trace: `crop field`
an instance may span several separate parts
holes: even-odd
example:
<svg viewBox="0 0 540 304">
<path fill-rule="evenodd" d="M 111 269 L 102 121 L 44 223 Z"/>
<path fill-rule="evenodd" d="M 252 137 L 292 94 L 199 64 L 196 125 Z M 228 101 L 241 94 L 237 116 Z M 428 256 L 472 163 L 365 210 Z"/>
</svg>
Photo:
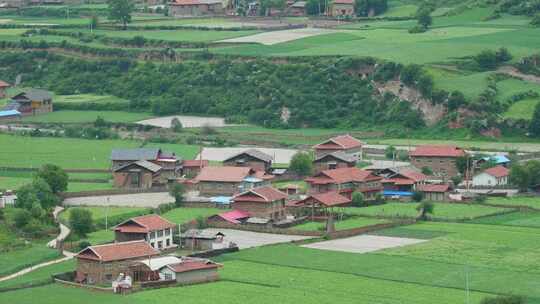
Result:
<svg viewBox="0 0 540 304">
<path fill-rule="evenodd" d="M 46 241 L 34 241 L 29 245 L 21 249 L 17 249 L 7 252 L 2 252 L 0 255 L 0 276 L 6 275 L 36 264 L 57 258 L 59 254 L 57 250 L 48 248 L 46 245 Z"/>
<path fill-rule="evenodd" d="M 125 140 L 94 140 L 63 138 L 45 138 L 25 137 L 0 134 L 0 163 L 7 164 L 12 167 L 31 167 L 36 168 L 46 163 L 50 163 L 58 165 L 64 168 L 79 169 L 106 169 L 110 167 L 110 153 L 113 148 L 133 148 L 142 146 L 140 142 Z M 193 159 L 198 152 L 199 147 L 190 145 L 172 144 L 150 144 L 145 147 L 161 147 L 167 150 L 171 150 L 180 156 L 186 159 Z M 26 152 L 33 151 L 31 155 Z M 18 155 L 18 157 L 13 157 L 13 155 Z"/>
<path fill-rule="evenodd" d="M 540 212 L 514 212 L 511 213 L 490 217 L 481 218 L 469 222 L 471 223 L 486 224 L 499 225 L 514 226 L 531 227 L 540 228 Z"/>
<path fill-rule="evenodd" d="M 184 30 L 147 30 L 143 31 L 129 30 L 121 31 L 123 30 L 94 30 L 93 33 L 99 35 L 105 35 L 110 37 L 127 38 L 132 38 L 136 36 L 141 36 L 149 39 L 153 39 L 171 41 L 207 42 L 209 42 L 226 39 L 250 35 L 258 33 L 258 31 L 251 30 L 241 31 L 225 31 L 227 30 L 220 31 L 198 30 L 182 29 Z M 66 31 L 74 31 L 86 33 L 90 33 L 90 30 L 81 30 L 78 29 L 74 30 L 63 30 Z"/>
<path fill-rule="evenodd" d="M 232 20 L 228 18 L 222 18 L 217 17 L 213 18 L 191 18 L 187 19 L 171 18 L 164 18 L 156 20 L 136 20 L 129 25 L 132 26 L 156 27 L 160 26 L 192 26 L 214 28 L 223 28 L 238 27 L 249 26 L 252 24 L 248 22 L 243 22 Z"/>
<path fill-rule="evenodd" d="M 176 208 L 161 215 L 168 220 L 175 223 L 179 224 L 183 224 L 195 219 L 199 217 L 206 217 L 221 213 L 228 211 L 227 209 L 209 208 Z"/>
<path fill-rule="evenodd" d="M 540 210 L 540 198 L 536 197 L 525 197 L 515 196 L 517 197 L 505 198 L 499 197 L 495 197 L 489 198 L 486 202 L 486 204 L 497 205 L 507 206 L 514 207 L 527 207 Z"/>
<path fill-rule="evenodd" d="M 515 119 L 531 120 L 536 106 L 540 101 L 540 99 L 526 99 L 517 102 L 512 105 L 503 115 L 504 118 Z"/>
<path fill-rule="evenodd" d="M 357 217 L 355 218 L 350 218 L 343 220 L 339 221 L 335 220 L 335 227 L 336 231 L 369 226 L 377 224 L 387 223 L 389 221 L 377 219 Z M 292 228 L 296 230 L 317 231 L 324 231 L 326 227 L 326 222 L 307 222 L 293 227 Z"/>
<path fill-rule="evenodd" d="M 134 122 L 145 119 L 151 118 L 153 115 L 149 113 L 141 113 L 118 111 L 80 111 L 62 110 L 36 116 L 31 116 L 23 118 L 23 122 L 57 123 L 90 123 L 95 121 L 98 116 L 109 122 L 121 122 L 125 123 Z"/>
<path fill-rule="evenodd" d="M 513 210 L 502 208 L 486 206 L 444 203 L 434 203 L 434 211 L 433 215 L 427 215 L 430 217 L 437 220 L 460 220 L 473 219 L 479 217 L 498 214 L 502 213 L 506 213 Z M 388 204 L 359 208 L 346 208 L 345 213 L 354 215 L 379 217 L 388 218 L 414 218 L 418 216 L 417 203 L 386 203 Z"/>
</svg>

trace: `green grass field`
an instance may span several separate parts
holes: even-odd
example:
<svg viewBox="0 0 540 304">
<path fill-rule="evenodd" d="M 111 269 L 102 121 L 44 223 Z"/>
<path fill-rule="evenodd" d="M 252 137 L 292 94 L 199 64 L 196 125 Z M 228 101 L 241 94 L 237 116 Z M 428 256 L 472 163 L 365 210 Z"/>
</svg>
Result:
<svg viewBox="0 0 540 304">
<path fill-rule="evenodd" d="M 54 96 L 54 102 L 57 103 L 125 103 L 129 101 L 115 96 L 109 95 L 83 94 L 76 94 L 74 95 L 58 95 Z"/>
<path fill-rule="evenodd" d="M 206 217 L 228 211 L 228 210 L 224 209 L 210 208 L 177 208 L 162 214 L 163 217 L 172 222 L 179 224 L 183 224 L 202 216 L 202 217 Z"/>
<path fill-rule="evenodd" d="M 33 241 L 30 245 L 23 248 L 1 253 L 0 256 L 0 276 L 1 276 L 16 272 L 24 268 L 50 260 L 58 258 L 59 254 L 57 250 L 48 248 L 46 245 L 47 241 Z"/>
<path fill-rule="evenodd" d="M 363 227 L 370 226 L 377 224 L 387 223 L 389 221 L 378 219 L 366 218 L 358 217 L 353 218 L 349 218 L 341 221 L 335 221 L 335 228 L 337 231 L 350 229 Z M 291 228 L 297 230 L 316 231 L 325 231 L 326 226 L 326 222 L 307 222 L 293 227 Z"/>
<path fill-rule="evenodd" d="M 507 206 L 514 207 L 527 207 L 540 210 L 540 198 L 536 197 L 523 197 L 518 196 L 514 197 L 507 198 L 499 197 L 493 197 L 488 199 L 486 203 L 487 204 Z"/>
<path fill-rule="evenodd" d="M 430 218 L 437 220 L 460 220 L 473 219 L 479 217 L 509 212 L 509 209 L 495 207 L 476 205 L 471 205 L 444 203 L 434 203 L 434 211 L 433 215 L 429 215 Z M 419 214 L 416 208 L 419 203 L 386 203 L 388 204 L 359 208 L 346 208 L 345 213 L 354 215 L 367 216 L 371 216 L 387 218 L 416 218 Z"/>
<path fill-rule="evenodd" d="M 540 213 L 536 212 L 515 212 L 491 217 L 482 218 L 471 221 L 471 223 L 486 224 L 499 225 L 516 226 L 531 227 L 540 228 Z"/>
<path fill-rule="evenodd" d="M 23 118 L 23 122 L 59 123 L 90 123 L 95 121 L 97 117 L 101 117 L 107 121 L 112 122 L 125 122 L 123 123 L 135 122 L 146 119 L 151 118 L 153 114 L 147 113 L 140 113 L 117 111 L 78 111 L 62 110 L 36 116 L 32 116 Z"/>
<path fill-rule="evenodd" d="M 17 287 L 22 285 L 27 286 L 27 285 L 36 284 L 50 279 L 51 275 L 65 272 L 72 271 L 75 267 L 75 260 L 67 260 L 69 261 L 62 262 L 44 267 L 23 275 L 9 280 L 0 282 L 0 289 L 5 288 L 10 288 Z"/>
<path fill-rule="evenodd" d="M 512 105 L 503 115 L 504 118 L 515 119 L 531 120 L 536 106 L 540 101 L 540 99 L 526 99 L 517 102 Z"/>
<path fill-rule="evenodd" d="M 69 208 L 60 214 L 60 219 L 67 222 L 69 220 L 70 212 L 75 209 L 81 209 L 88 210 L 91 212 L 93 220 L 97 222 L 98 221 L 102 221 L 106 217 L 115 217 L 120 215 L 131 214 L 148 213 L 148 208 L 128 207 L 100 207 L 94 206 L 96 207 L 73 207 Z"/>
<path fill-rule="evenodd" d="M 30 167 L 37 168 L 46 163 L 51 163 L 56 164 L 64 168 L 79 169 L 106 169 L 110 167 L 110 154 L 113 148 L 135 148 L 141 146 L 140 142 L 125 140 L 93 140 L 62 138 L 48 138 L 44 137 L 38 138 L 17 136 L 0 134 L 0 163 L 8 165 L 12 167 Z M 198 146 L 175 144 L 149 144 L 145 147 L 161 147 L 167 150 L 171 150 L 180 156 L 186 159 L 193 159 L 199 150 Z M 19 157 L 13 157 L 13 155 L 19 155 Z M 27 153 L 32 150 L 32 154 Z"/>
</svg>

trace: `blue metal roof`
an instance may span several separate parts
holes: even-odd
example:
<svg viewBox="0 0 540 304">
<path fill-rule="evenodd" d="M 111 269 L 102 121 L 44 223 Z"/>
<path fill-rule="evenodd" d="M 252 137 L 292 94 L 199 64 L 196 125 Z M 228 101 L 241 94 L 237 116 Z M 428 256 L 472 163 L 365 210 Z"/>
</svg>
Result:
<svg viewBox="0 0 540 304">
<path fill-rule="evenodd" d="M 8 110 L 4 111 L 0 111 L 0 117 L 14 116 L 21 115 L 21 113 L 19 111 L 15 110 Z"/>
<path fill-rule="evenodd" d="M 230 204 L 231 202 L 232 197 L 222 196 L 218 196 L 216 197 L 212 197 L 211 200 L 212 203 L 221 204 Z"/>
<path fill-rule="evenodd" d="M 262 179 L 261 179 L 254 177 L 247 177 L 242 181 L 250 183 L 257 183 L 262 182 Z"/>
<path fill-rule="evenodd" d="M 383 193 L 384 196 L 412 196 L 413 194 L 412 192 L 404 191 L 400 191 L 384 190 Z"/>
<path fill-rule="evenodd" d="M 502 164 L 510 162 L 510 158 L 509 160 L 505 155 L 493 155 L 495 156 L 484 157 L 483 160 L 488 161 L 492 160 L 496 162 L 496 164 Z"/>
</svg>

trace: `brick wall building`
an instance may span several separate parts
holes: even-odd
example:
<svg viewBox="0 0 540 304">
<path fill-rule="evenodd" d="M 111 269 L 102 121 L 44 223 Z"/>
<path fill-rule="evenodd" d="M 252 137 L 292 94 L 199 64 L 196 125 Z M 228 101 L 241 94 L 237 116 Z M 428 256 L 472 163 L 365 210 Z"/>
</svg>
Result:
<svg viewBox="0 0 540 304">
<path fill-rule="evenodd" d="M 465 151 L 455 146 L 426 146 L 418 146 L 415 150 L 409 153 L 411 164 L 419 169 L 426 167 L 430 169 L 435 176 L 446 178 L 457 176 L 459 172 L 456 166 L 456 161 L 457 159 L 466 155 Z"/>
<path fill-rule="evenodd" d="M 322 155 L 316 158 L 313 162 L 314 174 L 317 174 L 325 170 L 329 170 L 343 168 L 355 167 L 357 162 L 357 157 L 353 155 L 348 154 L 342 151 L 337 151 L 332 153 Z"/>
<path fill-rule="evenodd" d="M 374 199 L 377 194 L 382 192 L 383 188 L 381 182 L 383 178 L 375 175 L 371 172 L 354 167 L 350 168 L 343 168 L 323 171 L 305 180 L 309 184 L 308 193 L 309 195 L 328 192 L 336 192 L 348 198 L 351 198 L 353 192 L 362 192 L 367 200 Z"/>
<path fill-rule="evenodd" d="M 269 186 L 254 188 L 233 197 L 233 202 L 232 207 L 233 209 L 248 213 L 252 217 L 270 219 L 276 221 L 284 219 L 286 214 L 285 211 L 285 201 L 288 196 L 282 192 Z"/>
<path fill-rule="evenodd" d="M 223 161 L 223 165 L 226 166 L 249 167 L 256 171 L 269 172 L 271 167 L 273 158 L 269 155 L 258 150 L 254 149 L 250 149 L 237 154 L 232 156 L 228 158 Z"/>
<path fill-rule="evenodd" d="M 176 246 L 173 242 L 173 235 L 176 224 L 169 221 L 159 216 L 159 215 L 152 214 L 132 218 L 118 225 L 114 228 L 115 234 L 115 241 L 120 242 L 139 240 L 143 240 L 150 244 L 153 248 L 162 249 L 168 249 Z"/>
<path fill-rule="evenodd" d="M 349 135 L 341 135 L 329 139 L 313 147 L 315 153 L 315 157 L 318 158 L 324 155 L 340 151 L 350 155 L 360 156 L 362 148 L 362 142 L 355 138 Z"/>
</svg>

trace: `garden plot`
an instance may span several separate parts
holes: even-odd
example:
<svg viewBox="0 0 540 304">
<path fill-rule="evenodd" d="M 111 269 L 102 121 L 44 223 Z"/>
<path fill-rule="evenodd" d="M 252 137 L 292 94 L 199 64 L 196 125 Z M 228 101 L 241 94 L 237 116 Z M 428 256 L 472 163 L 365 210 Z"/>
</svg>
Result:
<svg viewBox="0 0 540 304">
<path fill-rule="evenodd" d="M 316 36 L 326 34 L 330 34 L 344 31 L 323 29 L 316 28 L 301 28 L 303 29 L 298 29 L 266 32 L 253 35 L 229 39 L 223 40 L 219 42 L 240 43 L 259 43 L 265 45 L 272 45 L 280 43 L 287 42 L 308 37 Z"/>
<path fill-rule="evenodd" d="M 183 127 L 188 128 L 193 128 L 206 126 L 215 127 L 224 127 L 229 125 L 225 123 L 225 118 L 215 117 L 186 116 L 179 115 L 177 116 L 170 116 L 148 119 L 137 122 L 137 124 L 145 125 L 149 125 L 164 128 L 171 128 L 171 123 L 172 119 L 177 118 L 181 123 Z"/>
<path fill-rule="evenodd" d="M 256 149 L 273 157 L 273 163 L 288 164 L 292 158 L 297 152 L 297 150 L 291 149 L 268 148 L 250 147 L 245 147 L 241 148 L 203 148 L 202 155 L 197 155 L 196 159 L 200 158 L 212 161 L 223 161 L 228 158 L 251 148 Z"/>
<path fill-rule="evenodd" d="M 326 241 L 304 245 L 304 247 L 315 249 L 356 253 L 366 253 L 390 248 L 399 247 L 421 243 L 426 242 L 426 240 L 415 239 L 409 238 L 391 237 L 368 235 L 361 235 L 348 238 Z"/>
<path fill-rule="evenodd" d="M 240 249 L 244 249 L 254 247 L 273 244 L 285 243 L 313 238 L 308 236 L 290 235 L 273 234 L 265 233 L 259 233 L 255 232 L 238 230 L 230 229 L 224 229 L 210 228 L 205 230 L 215 234 L 219 232 L 223 233 L 225 235 L 224 240 L 236 243 Z"/>
</svg>

